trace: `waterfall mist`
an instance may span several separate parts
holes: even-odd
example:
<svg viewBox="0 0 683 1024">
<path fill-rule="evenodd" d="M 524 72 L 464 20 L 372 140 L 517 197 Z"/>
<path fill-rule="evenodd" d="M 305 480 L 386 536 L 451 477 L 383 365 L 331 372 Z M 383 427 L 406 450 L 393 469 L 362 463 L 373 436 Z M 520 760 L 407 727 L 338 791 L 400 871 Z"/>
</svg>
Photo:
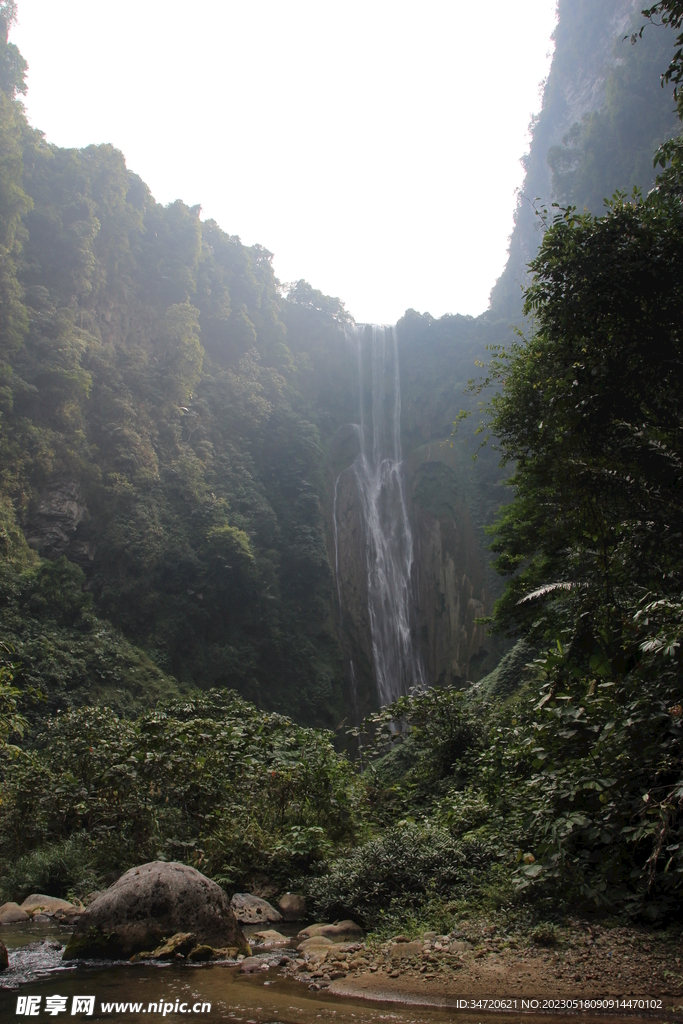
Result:
<svg viewBox="0 0 683 1024">
<path fill-rule="evenodd" d="M 351 468 L 356 480 L 364 522 L 369 617 L 376 682 L 380 705 L 388 704 L 414 687 L 424 687 L 426 683 L 422 662 L 411 637 L 413 542 L 405 501 L 400 434 L 400 380 L 396 328 L 391 326 L 355 325 L 346 328 L 346 339 L 357 361 L 359 405 L 359 422 L 356 426 L 360 450 Z M 335 557 L 337 572 L 339 563 L 336 512 L 337 481 L 335 488 Z"/>
</svg>

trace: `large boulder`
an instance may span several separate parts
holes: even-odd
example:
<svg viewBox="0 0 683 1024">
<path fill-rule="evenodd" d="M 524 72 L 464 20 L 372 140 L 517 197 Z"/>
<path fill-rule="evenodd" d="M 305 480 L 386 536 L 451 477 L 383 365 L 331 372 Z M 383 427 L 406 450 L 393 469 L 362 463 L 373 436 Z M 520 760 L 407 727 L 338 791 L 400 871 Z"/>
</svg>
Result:
<svg viewBox="0 0 683 1024">
<path fill-rule="evenodd" d="M 3 904 L 0 908 L 0 925 L 5 925 L 26 922 L 30 921 L 30 915 L 15 902 L 10 901 Z"/>
<path fill-rule="evenodd" d="M 282 916 L 285 921 L 298 921 L 305 920 L 307 915 L 305 897 L 301 895 L 287 892 L 278 901 L 277 907 Z"/>
<path fill-rule="evenodd" d="M 331 939 L 318 935 L 305 939 L 297 945 L 297 951 L 305 952 L 318 951 L 324 949 L 331 949 L 334 944 Z"/>
<path fill-rule="evenodd" d="M 237 893 L 232 896 L 231 907 L 237 920 L 242 924 L 253 924 L 276 923 L 282 921 L 282 916 L 268 901 L 252 895 L 244 893 Z"/>
<path fill-rule="evenodd" d="M 194 934 L 198 943 L 216 948 L 235 947 L 247 956 L 250 950 L 222 889 L 195 869 L 176 862 L 151 862 L 129 870 L 85 910 L 78 921 L 64 954 L 64 959 L 127 959 L 138 952 L 154 950 L 168 938 L 180 932 Z"/>
</svg>

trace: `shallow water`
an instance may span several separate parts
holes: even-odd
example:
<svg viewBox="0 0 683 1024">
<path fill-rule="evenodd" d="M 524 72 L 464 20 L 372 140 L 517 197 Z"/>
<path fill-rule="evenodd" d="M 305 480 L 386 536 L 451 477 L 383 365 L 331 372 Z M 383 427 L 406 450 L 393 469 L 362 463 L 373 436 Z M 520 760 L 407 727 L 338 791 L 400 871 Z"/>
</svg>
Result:
<svg viewBox="0 0 683 1024">
<path fill-rule="evenodd" d="M 132 1023 L 167 1018 L 176 1024 L 190 1017 L 199 1020 L 241 1022 L 248 1024 L 317 1024 L 320 1020 L 342 1024 L 444 1024 L 455 1019 L 461 1024 L 492 1024 L 503 1016 L 509 1021 L 518 1014 L 495 1014 L 380 1002 L 369 1002 L 309 990 L 306 985 L 284 977 L 276 968 L 253 975 L 241 975 L 238 968 L 224 964 L 157 964 L 101 963 L 90 965 L 61 962 L 62 949 L 56 946 L 68 940 L 69 930 L 47 925 L 26 925 L 3 929 L 0 935 L 10 951 L 10 968 L 0 976 L 0 1021 L 17 1020 L 17 999 L 28 996 L 40 996 L 37 1018 L 44 1020 L 123 1021 Z M 95 996 L 93 1014 L 72 1012 L 74 996 Z M 524 1024 L 569 1020 L 566 1014 L 541 1015 L 524 1012 Z M 47 1011 L 46 997 L 63 996 L 64 1011 L 51 1016 Z M 644 1018 L 613 1014 L 608 1017 L 610 1024 Z M 573 1014 L 570 1019 L 590 1021 L 597 1019 L 593 1015 Z"/>
</svg>

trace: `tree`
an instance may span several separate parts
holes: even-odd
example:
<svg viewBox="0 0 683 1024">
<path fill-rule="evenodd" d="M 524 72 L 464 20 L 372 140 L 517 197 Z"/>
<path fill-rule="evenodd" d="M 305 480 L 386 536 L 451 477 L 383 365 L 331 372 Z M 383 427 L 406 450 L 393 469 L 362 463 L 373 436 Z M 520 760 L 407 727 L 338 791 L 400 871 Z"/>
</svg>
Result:
<svg viewBox="0 0 683 1024">
<path fill-rule="evenodd" d="M 8 742 L 13 736 L 22 737 L 28 725 L 25 718 L 19 711 L 19 701 L 21 697 L 21 690 L 13 685 L 15 667 L 11 660 L 11 650 L 4 644 L 0 643 L 0 753 L 13 752 L 15 748 Z"/>
<path fill-rule="evenodd" d="M 201 344 L 199 330 L 199 311 L 189 303 L 171 305 L 164 314 L 159 329 L 156 347 L 164 389 L 167 396 L 179 404 L 188 401 L 201 375 L 204 351 Z"/>
<path fill-rule="evenodd" d="M 646 593 L 665 576 L 668 587 L 679 587 L 678 567 L 671 564 L 671 538 L 681 529 L 683 358 L 680 324 L 683 313 L 683 289 L 678 271 L 683 253 L 683 178 L 674 171 L 649 198 L 617 196 L 603 219 L 569 209 L 556 218 L 531 266 L 535 279 L 526 296 L 525 312 L 535 320 L 533 336 L 501 356 L 497 369 L 506 382 L 493 401 L 491 426 L 502 447 L 505 461 L 514 461 L 517 498 L 501 515 L 494 543 L 503 572 L 519 571 L 498 614 L 524 621 L 536 614 L 530 603 L 518 604 L 523 595 L 542 586 L 554 586 L 539 599 L 580 601 L 581 606 L 620 609 L 633 603 L 624 594 Z"/>
<path fill-rule="evenodd" d="M 22 134 L 26 125 L 21 104 L 15 102 L 15 95 L 26 91 L 24 77 L 27 65 L 16 47 L 7 41 L 7 34 L 16 17 L 16 5 L 13 0 L 3 0 L 0 4 L 0 402 L 6 406 L 12 406 L 11 371 L 6 363 L 8 352 L 20 345 L 26 329 L 26 314 L 21 301 L 22 291 L 17 280 L 17 266 L 25 233 L 20 220 L 33 205 L 22 187 Z"/>
<path fill-rule="evenodd" d="M 25 75 L 28 68 L 27 63 L 16 46 L 8 42 L 8 34 L 10 29 L 15 22 L 17 14 L 15 0 L 1 0 L 0 5 L 0 89 L 8 95 L 10 99 L 14 99 L 17 92 L 22 94 L 26 93 Z"/>
<path fill-rule="evenodd" d="M 490 375 L 502 385 L 489 404 L 489 425 L 506 462 L 513 463 L 514 500 L 502 509 L 492 535 L 498 570 L 510 578 L 495 611 L 495 623 L 535 645 L 537 678 L 506 739 L 508 764 L 529 764 L 527 830 L 538 861 L 522 884 L 560 881 L 563 892 L 654 914 L 667 913 L 681 898 L 683 810 L 682 663 L 683 621 L 683 296 L 683 165 L 680 140 L 668 148 L 673 161 L 649 196 L 616 194 L 602 218 L 570 208 L 558 212 L 530 266 L 534 276 L 523 307 L 532 324 L 530 336 L 495 354 Z"/>
</svg>

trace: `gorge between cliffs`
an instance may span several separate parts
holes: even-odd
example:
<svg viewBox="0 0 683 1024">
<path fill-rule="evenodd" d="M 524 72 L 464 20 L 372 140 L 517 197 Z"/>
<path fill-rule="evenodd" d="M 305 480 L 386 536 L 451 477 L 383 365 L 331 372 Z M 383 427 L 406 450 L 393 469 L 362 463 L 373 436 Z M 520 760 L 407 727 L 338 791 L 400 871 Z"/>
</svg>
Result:
<svg viewBox="0 0 683 1024">
<path fill-rule="evenodd" d="M 25 60 L 10 38 L 19 10 L 13 0 L 0 0 L 0 981 L 62 1003 L 55 991 L 67 928 L 73 997 L 87 975 L 115 988 L 133 971 L 151 993 L 163 962 L 179 1000 L 195 976 L 230 1001 L 274 985 L 259 1021 L 296 1019 L 286 1003 L 295 986 L 316 998 L 458 1000 L 462 997 L 562 998 L 558 1012 L 683 1013 L 683 330 L 683 6 L 667 0 L 644 12 L 633 0 L 561 0 L 541 109 L 532 121 L 506 266 L 479 316 L 406 311 L 393 325 L 357 322 L 343 301 L 304 280 L 280 281 L 270 251 L 230 233 L 195 204 L 160 201 L 113 144 L 61 148 L 29 122 Z M 460 155 L 497 169 L 498 107 L 487 152 Z M 334 116 L 304 132 L 340 132 Z M 418 258 L 436 276 L 435 253 L 425 246 Z M 252 159 L 229 135 L 232 162 Z M 457 207 L 490 198 L 448 196 Z"/>
</svg>

